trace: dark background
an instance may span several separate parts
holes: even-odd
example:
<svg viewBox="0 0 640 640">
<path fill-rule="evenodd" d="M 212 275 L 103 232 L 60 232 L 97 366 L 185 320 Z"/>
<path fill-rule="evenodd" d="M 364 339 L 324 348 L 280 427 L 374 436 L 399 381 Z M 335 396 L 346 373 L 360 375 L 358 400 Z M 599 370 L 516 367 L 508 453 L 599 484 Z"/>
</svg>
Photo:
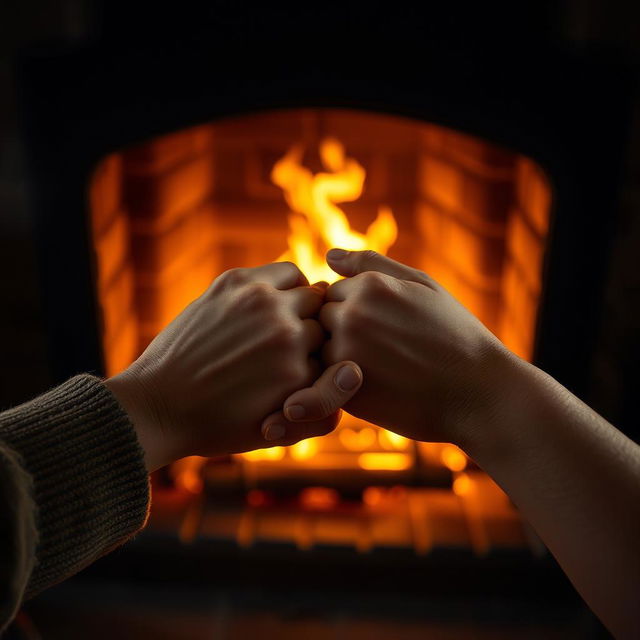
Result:
<svg viewBox="0 0 640 640">
<path fill-rule="evenodd" d="M 202 6 L 186 3 L 146 6 L 94 0 L 54 0 L 5 2 L 0 22 L 0 408 L 8 407 L 34 395 L 78 369 L 100 370 L 91 352 L 69 364 L 60 361 L 65 352 L 80 354 L 95 336 L 90 264 L 69 259 L 86 240 L 83 227 L 72 222 L 79 211 L 63 210 L 68 187 L 78 187 L 74 202 L 84 198 L 81 168 L 90 170 L 96 150 L 106 152 L 166 131 L 168 121 L 180 128 L 214 116 L 209 100 L 216 99 L 220 114 L 263 107 L 273 67 L 290 78 L 292 92 L 281 100 L 293 107 L 296 96 L 313 95 L 313 104 L 348 105 L 351 93 L 340 95 L 341 82 L 330 69 L 348 70 L 369 107 L 388 112 L 400 99 L 394 87 L 405 86 L 404 103 L 428 94 L 435 121 L 478 133 L 545 161 L 553 184 L 561 174 L 570 175 L 573 194 L 555 193 L 561 199 L 585 203 L 585 217 L 573 210 L 574 245 L 583 243 L 593 255 L 581 256 L 581 268 L 565 265 L 562 283 L 549 274 L 555 309 L 562 309 L 562 297 L 570 301 L 570 320 L 558 334 L 548 325 L 544 360 L 556 364 L 553 373 L 609 419 L 637 437 L 635 368 L 640 352 L 640 106 L 638 87 L 640 56 L 640 4 L 571 0 L 513 3 L 507 8 L 486 3 L 472 7 L 454 3 L 346 3 L 297 5 L 213 1 Z M 574 145 L 581 172 L 558 161 L 544 153 L 558 140 Z M 54 611 L 59 603 L 82 602 L 83 588 L 72 581 L 48 593 Z M 69 234 L 43 235 L 43 221 L 53 210 Z M 51 344 L 52 317 L 66 326 L 64 340 Z M 514 131 L 510 113 L 527 113 L 530 125 Z M 574 328 L 576 340 L 568 362 L 563 338 Z M 227 615 L 228 601 L 215 595 L 221 618 Z M 473 604 L 481 619 L 487 607 L 476 599 Z M 571 136 L 562 130 L 562 122 L 571 124 Z M 200 590 L 188 598 L 209 598 Z M 108 585 L 98 591 L 109 601 Z M 76 151 L 88 153 L 79 164 Z M 118 598 L 113 615 L 121 615 Z M 154 589 L 151 609 L 158 605 Z M 176 602 L 172 591 L 166 602 Z"/>
<path fill-rule="evenodd" d="M 639 11 L 636 2 L 612 7 L 604 1 L 519 3 L 509 8 L 487 5 L 472 7 L 447 3 L 349 3 L 304 6 L 234 2 L 156 6 L 82 0 L 3 3 L 0 25 L 0 299 L 0 406 L 7 407 L 37 393 L 78 369 L 100 369 L 92 356 L 60 368 L 60 353 L 91 340 L 93 301 L 78 284 L 77 265 L 56 269 L 55 277 L 40 255 L 58 251 L 63 262 L 65 238 L 38 237 L 39 212 L 56 191 L 55 177 L 32 150 L 44 147 L 60 175 L 75 162 L 69 155 L 75 144 L 63 126 L 59 138 L 49 135 L 56 120 L 77 123 L 77 137 L 91 135 L 94 148 L 111 149 L 165 131 L 166 123 L 182 115 L 183 126 L 207 119 L 207 104 L 183 111 L 194 87 L 224 76 L 224 86 L 214 87 L 223 113 L 262 107 L 260 94 L 251 92 L 252 82 L 266 86 L 273 66 L 291 77 L 291 95 L 309 96 L 309 77 L 316 83 L 315 104 L 349 104 L 331 70 L 351 75 L 372 108 L 392 110 L 398 78 L 417 95 L 445 90 L 447 102 L 430 99 L 435 120 L 474 132 L 480 116 L 467 106 L 482 92 L 484 131 L 501 143 L 511 138 L 516 149 L 535 156 L 550 112 L 563 114 L 555 123 L 549 120 L 548 137 L 561 136 L 557 122 L 580 120 L 573 139 L 582 159 L 590 154 L 601 164 L 602 183 L 616 188 L 598 191 L 599 177 L 584 171 L 584 182 L 573 180 L 585 203 L 598 197 L 599 220 L 590 212 L 575 231 L 578 244 L 582 234 L 601 235 L 601 246 L 593 255 L 593 272 L 577 270 L 560 285 L 550 279 L 552 298 L 580 303 L 580 291 L 599 291 L 571 321 L 580 339 L 568 355 L 554 364 L 554 339 L 560 355 L 566 336 L 547 320 L 546 357 L 554 374 L 615 423 L 634 433 L 634 369 L 640 350 L 640 229 L 638 224 L 640 156 L 637 84 L 640 55 Z M 52 314 L 73 305 L 82 310 L 53 345 L 48 328 Z M 532 129 L 508 133 L 503 115 L 527 108 Z M 119 117 L 117 130 L 100 130 L 89 114 L 94 105 Z M 584 92 L 585 117 L 578 101 L 567 101 L 573 83 Z M 128 92 L 146 96 L 130 114 L 126 108 Z M 101 77 L 119 78 L 114 87 L 101 85 Z M 92 274 L 86 268 L 83 277 L 88 284 Z M 234 77 L 236 68 L 250 71 Z M 48 113 L 45 132 L 42 113 Z"/>
</svg>

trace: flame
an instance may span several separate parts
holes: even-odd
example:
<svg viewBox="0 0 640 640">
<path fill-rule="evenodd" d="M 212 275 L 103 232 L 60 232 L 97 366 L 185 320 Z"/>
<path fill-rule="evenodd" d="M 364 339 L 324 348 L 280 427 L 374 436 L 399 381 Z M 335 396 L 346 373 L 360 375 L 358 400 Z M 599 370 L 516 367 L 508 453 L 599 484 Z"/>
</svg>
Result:
<svg viewBox="0 0 640 640">
<path fill-rule="evenodd" d="M 397 238 L 397 225 L 391 209 L 380 205 L 377 217 L 369 226 L 365 234 L 353 230 L 346 215 L 335 203 L 356 201 L 362 193 L 366 174 L 364 169 L 355 159 L 347 157 L 342 143 L 333 138 L 325 138 L 320 144 L 319 151 L 321 160 L 326 172 L 314 174 L 302 165 L 304 149 L 301 145 L 295 145 L 273 166 L 271 180 L 285 192 L 285 198 L 292 212 L 288 219 L 289 224 L 288 249 L 279 259 L 295 262 L 311 282 L 323 281 L 334 282 L 340 277 L 332 271 L 325 262 L 324 255 L 329 248 L 338 247 L 350 250 L 372 249 L 384 255 Z"/>
</svg>

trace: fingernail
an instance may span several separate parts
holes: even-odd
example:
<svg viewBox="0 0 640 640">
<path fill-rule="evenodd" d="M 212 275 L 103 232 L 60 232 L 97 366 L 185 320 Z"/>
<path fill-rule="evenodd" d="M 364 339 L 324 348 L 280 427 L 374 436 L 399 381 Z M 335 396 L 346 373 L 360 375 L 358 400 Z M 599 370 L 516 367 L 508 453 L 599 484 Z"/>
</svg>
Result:
<svg viewBox="0 0 640 640">
<path fill-rule="evenodd" d="M 299 420 L 305 417 L 306 413 L 306 409 L 300 405 L 292 405 L 285 408 L 284 412 L 287 418 L 292 421 Z"/>
<path fill-rule="evenodd" d="M 333 260 L 340 260 L 345 258 L 350 253 L 344 249 L 336 248 L 333 249 L 329 250 L 327 254 L 327 258 Z"/>
<path fill-rule="evenodd" d="M 329 283 L 325 281 L 321 281 L 314 283 L 312 286 L 312 288 L 325 292 L 329 286 Z"/>
<path fill-rule="evenodd" d="M 341 391 L 348 392 L 356 388 L 360 381 L 359 373 L 352 367 L 347 365 L 340 368 L 333 379 L 335 383 Z"/>
<path fill-rule="evenodd" d="M 264 435 L 265 440 L 270 441 L 277 440 L 281 438 L 285 435 L 286 430 L 284 426 L 280 424 L 272 424 L 267 426 L 265 430 Z"/>
</svg>

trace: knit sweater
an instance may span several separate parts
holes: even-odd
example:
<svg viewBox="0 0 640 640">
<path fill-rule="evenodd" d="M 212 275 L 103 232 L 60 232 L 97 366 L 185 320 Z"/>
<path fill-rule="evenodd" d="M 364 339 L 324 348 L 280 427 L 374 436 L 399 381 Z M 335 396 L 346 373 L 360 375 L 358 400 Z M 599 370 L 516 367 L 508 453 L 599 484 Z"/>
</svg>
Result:
<svg viewBox="0 0 640 640">
<path fill-rule="evenodd" d="M 89 375 L 81 375 L 27 403 L 0 414 L 0 633 L 11 620 L 21 601 L 70 576 L 122 543 L 145 525 L 149 506 L 149 480 L 144 464 L 143 453 L 127 415 L 107 388 L 99 379 Z"/>
</svg>

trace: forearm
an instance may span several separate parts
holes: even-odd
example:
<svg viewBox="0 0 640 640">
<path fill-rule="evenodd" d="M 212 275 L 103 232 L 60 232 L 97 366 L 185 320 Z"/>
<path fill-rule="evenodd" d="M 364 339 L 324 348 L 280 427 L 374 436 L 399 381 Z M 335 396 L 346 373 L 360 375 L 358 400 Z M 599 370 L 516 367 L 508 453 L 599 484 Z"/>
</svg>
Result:
<svg viewBox="0 0 640 640">
<path fill-rule="evenodd" d="M 603 621 L 621 638 L 640 637 L 640 448 L 546 375 L 513 355 L 477 320 L 428 275 L 369 251 L 331 250 L 326 257 L 331 268 L 346 278 L 330 286 L 319 318 L 331 338 L 322 350 L 325 361 L 353 360 L 363 368 L 364 385 L 346 408 L 350 413 L 386 427 L 403 436 L 426 441 L 449 440 L 460 446 L 503 487 L 546 543 L 581 594 Z"/>
<path fill-rule="evenodd" d="M 640 448 L 542 371 L 516 358 L 505 356 L 496 377 L 496 384 L 501 390 L 501 398 L 475 425 L 461 444 L 472 458 L 499 483 L 537 531 L 584 599 L 619 638 L 639 637 L 640 623 Z"/>
</svg>

